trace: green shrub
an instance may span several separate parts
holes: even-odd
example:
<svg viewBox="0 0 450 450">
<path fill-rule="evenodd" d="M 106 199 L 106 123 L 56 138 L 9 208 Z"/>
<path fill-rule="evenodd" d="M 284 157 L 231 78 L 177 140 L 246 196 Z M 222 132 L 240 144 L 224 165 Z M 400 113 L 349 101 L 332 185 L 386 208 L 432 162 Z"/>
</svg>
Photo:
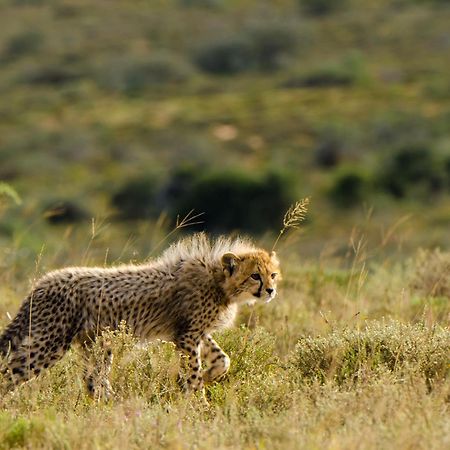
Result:
<svg viewBox="0 0 450 450">
<path fill-rule="evenodd" d="M 372 144 L 376 147 L 383 146 L 393 148 L 398 148 L 407 145 L 416 145 L 417 142 L 428 142 L 430 138 L 430 125 L 427 119 L 415 112 L 407 112 L 396 110 L 392 110 L 384 113 L 377 116 L 370 125 L 370 129 L 373 134 L 374 143 Z"/>
<path fill-rule="evenodd" d="M 199 68 L 207 73 L 228 75 L 237 73 L 251 69 L 254 65 L 252 54 L 251 43 L 247 36 L 242 36 L 230 35 L 222 38 L 218 38 L 202 45 L 197 51 L 194 59 Z"/>
<path fill-rule="evenodd" d="M 22 418 L 18 418 L 11 425 L 9 429 L 5 434 L 3 441 L 7 447 L 15 447 L 24 445 L 31 430 L 31 423 L 26 419 Z"/>
<path fill-rule="evenodd" d="M 323 168 L 332 168 L 338 165 L 341 159 L 342 155 L 342 145 L 340 141 L 334 138 L 330 137 L 321 141 L 315 150 L 315 161 L 317 165 Z"/>
<path fill-rule="evenodd" d="M 179 3 L 183 6 L 188 7 L 209 8 L 217 8 L 222 7 L 226 4 L 225 0 L 179 0 Z"/>
<path fill-rule="evenodd" d="M 440 191 L 445 187 L 446 177 L 443 165 L 431 149 L 421 146 L 407 146 L 395 152 L 389 156 L 381 168 L 378 177 L 379 182 L 382 188 L 395 197 L 402 198 L 411 194 L 422 196 L 435 193 Z"/>
<path fill-rule="evenodd" d="M 246 380 L 250 379 L 259 373 L 262 375 L 267 374 L 267 366 L 271 363 L 279 363 L 279 359 L 275 354 L 275 347 L 276 341 L 275 337 L 262 327 L 251 329 L 241 324 L 239 330 L 228 330 L 223 332 L 218 339 L 220 346 L 227 350 L 233 362 L 230 368 L 229 376 L 241 380 Z"/>
<path fill-rule="evenodd" d="M 46 85 L 61 86 L 78 80 L 84 75 L 73 69 L 56 64 L 51 63 L 49 64 L 42 64 L 31 67 L 19 78 L 21 82 L 34 85 Z"/>
<path fill-rule="evenodd" d="M 359 53 L 352 53 L 344 57 L 341 61 L 333 62 L 329 62 L 315 67 L 308 71 L 304 71 L 290 76 L 281 86 L 288 88 L 299 88 L 303 87 L 314 88 L 341 86 L 350 86 L 366 78 L 366 73 L 364 60 Z"/>
<path fill-rule="evenodd" d="M 35 53 L 42 45 L 43 38 L 41 33 L 37 31 L 33 30 L 26 30 L 15 35 L 11 37 L 5 47 L 3 54 L 6 59 L 16 59 L 22 56 Z"/>
<path fill-rule="evenodd" d="M 297 35 L 293 28 L 284 22 L 272 22 L 258 22 L 249 27 L 246 32 L 251 43 L 252 58 L 256 67 L 260 70 L 274 70 L 283 65 L 283 59 L 292 54 L 297 46 Z"/>
<path fill-rule="evenodd" d="M 312 15 L 319 16 L 328 14 L 334 12 L 343 8 L 347 2 L 347 0 L 298 0 L 301 8 L 304 12 Z"/>
<path fill-rule="evenodd" d="M 450 334 L 448 330 L 435 327 L 430 329 L 421 324 L 413 325 L 393 321 L 386 323 L 375 322 L 367 324 L 362 330 L 335 330 L 326 336 L 300 338 L 290 358 L 290 370 L 293 377 L 300 383 L 317 380 L 323 382 L 332 381 L 340 385 L 349 382 L 364 382 L 370 379 L 380 371 L 391 371 L 400 382 L 408 374 L 422 376 L 430 386 L 435 382 L 443 380 L 448 374 L 448 357 L 450 350 Z"/>
<path fill-rule="evenodd" d="M 199 176 L 191 180 L 190 185 L 174 204 L 172 209 L 175 213 L 183 215 L 193 209 L 197 212 L 203 212 L 204 227 L 210 231 L 217 231 L 221 232 L 237 230 L 260 232 L 265 230 L 279 227 L 284 213 L 292 202 L 291 187 L 289 180 L 278 173 L 268 173 L 258 176 L 236 171 L 231 172 L 215 172 Z"/>
<path fill-rule="evenodd" d="M 338 65 L 332 65 L 328 66 L 325 66 L 308 73 L 296 80 L 292 79 L 287 82 L 285 86 L 292 87 L 317 87 L 348 86 L 354 83 L 356 79 L 354 75 Z"/>
<path fill-rule="evenodd" d="M 346 144 L 345 139 L 347 139 L 348 130 L 343 130 L 342 127 L 337 125 L 330 125 L 319 131 L 318 143 L 314 151 L 314 163 L 318 166 L 325 169 L 332 169 L 341 163 L 343 159 L 345 151 L 345 146 Z"/>
<path fill-rule="evenodd" d="M 217 340 L 220 346 L 229 354 L 231 361 L 230 369 L 225 378 L 220 382 L 207 386 L 208 395 L 214 404 L 225 405 L 230 395 L 230 391 L 238 389 L 239 395 L 240 410 L 244 414 L 253 408 L 260 410 L 276 411 L 281 409 L 289 403 L 288 397 L 290 390 L 290 385 L 282 380 L 281 365 L 280 360 L 276 353 L 276 337 L 261 327 L 250 329 L 242 325 L 239 329 L 228 330 L 217 335 Z"/>
<path fill-rule="evenodd" d="M 40 447 L 46 444 L 45 443 L 45 429 L 44 424 L 37 419 L 30 419 L 23 417 L 12 418 L 5 414 L 0 419 L 0 449 L 17 448 L 29 448 L 28 442 L 32 441 Z"/>
<path fill-rule="evenodd" d="M 199 175 L 198 169 L 189 165 L 187 166 L 182 166 L 176 169 L 171 175 L 164 186 L 161 188 L 160 197 L 164 205 L 170 205 L 174 208 L 178 208 L 180 203 L 185 195 L 192 187 Z"/>
<path fill-rule="evenodd" d="M 179 84 L 188 80 L 193 74 L 193 69 L 189 64 L 174 54 L 164 53 L 157 53 L 149 56 L 141 57 L 125 55 L 118 57 L 114 57 L 102 65 L 97 74 L 97 81 L 101 87 L 108 89 L 117 91 L 128 94 L 134 94 L 148 88 Z"/>
<path fill-rule="evenodd" d="M 447 189 L 450 193 L 450 157 L 445 160 L 443 166 L 444 166 L 446 181 L 447 179 Z"/>
<path fill-rule="evenodd" d="M 360 169 L 349 168 L 345 168 L 336 174 L 333 182 L 328 194 L 330 198 L 335 204 L 337 206 L 346 208 L 356 206 L 365 200 L 370 192 L 371 188 L 371 182 L 369 176 Z"/>
<path fill-rule="evenodd" d="M 49 203 L 44 209 L 43 213 L 45 218 L 49 223 L 54 224 L 75 223 L 86 219 L 91 216 L 87 211 L 73 200 L 57 200 Z"/>
<path fill-rule="evenodd" d="M 151 217 L 158 213 L 156 205 L 156 201 L 157 185 L 153 177 L 149 175 L 129 180 L 120 187 L 112 197 L 111 201 L 113 205 L 118 212 L 121 219 L 143 219 Z"/>
<path fill-rule="evenodd" d="M 195 55 L 195 61 L 201 70 L 210 73 L 228 75 L 250 70 L 259 70 L 264 71 L 277 69 L 282 65 L 284 58 L 292 54 L 297 46 L 297 35 L 293 28 L 285 23 L 274 21 L 256 22 L 239 33 L 232 33 L 202 45 Z"/>
</svg>

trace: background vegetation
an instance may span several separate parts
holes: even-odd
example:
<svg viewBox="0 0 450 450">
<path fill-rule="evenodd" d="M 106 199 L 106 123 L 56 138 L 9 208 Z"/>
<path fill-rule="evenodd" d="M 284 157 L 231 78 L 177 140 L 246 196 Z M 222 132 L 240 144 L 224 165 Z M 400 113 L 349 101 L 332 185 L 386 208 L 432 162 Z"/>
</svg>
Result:
<svg viewBox="0 0 450 450">
<path fill-rule="evenodd" d="M 117 396 L 112 404 L 92 404 L 83 393 L 77 353 L 73 352 L 48 374 L 0 399 L 0 448 L 119 448 L 380 448 L 446 448 L 450 442 L 448 418 L 450 161 L 449 7 L 445 0 L 239 0 L 98 0 L 3 0 L 0 9 L 0 327 L 7 323 L 35 278 L 47 270 L 66 265 L 135 262 L 157 254 L 182 232 L 204 229 L 212 234 L 244 232 L 270 249 L 279 230 L 283 213 L 295 199 L 311 196 L 310 212 L 301 232 L 289 235 L 278 244 L 285 280 L 278 300 L 266 308 L 244 309 L 238 321 L 243 326 L 218 337 L 233 359 L 230 375 L 223 384 L 208 387 L 209 407 L 180 396 L 175 383 L 178 358 L 169 344 L 136 349 L 125 332 L 113 337 L 118 362 L 113 377 Z M 193 208 L 202 222 L 164 239 L 176 222 Z"/>
</svg>

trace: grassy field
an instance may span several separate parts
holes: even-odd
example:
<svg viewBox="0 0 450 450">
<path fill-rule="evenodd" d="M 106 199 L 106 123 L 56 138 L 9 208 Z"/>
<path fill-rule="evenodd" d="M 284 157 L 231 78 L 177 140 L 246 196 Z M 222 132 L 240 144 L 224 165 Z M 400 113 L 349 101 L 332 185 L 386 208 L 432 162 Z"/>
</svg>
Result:
<svg viewBox="0 0 450 450">
<path fill-rule="evenodd" d="M 339 259 L 301 260 L 292 248 L 302 243 L 294 234 L 279 243 L 284 279 L 278 298 L 269 305 L 243 308 L 235 328 L 217 335 L 218 341 L 232 358 L 231 370 L 224 381 L 207 387 L 208 406 L 197 397 L 187 397 L 179 391 L 176 381 L 179 358 L 171 343 L 152 343 L 147 346 L 136 346 L 134 339 L 123 330 L 110 334 L 115 356 L 112 380 L 116 397 L 109 403 L 96 403 L 85 395 L 80 357 L 74 349 L 50 371 L 0 398 L 0 448 L 166 448 L 173 449 L 280 448 L 402 448 L 439 449 L 447 447 L 450 441 L 449 398 L 450 312 L 449 253 L 438 251 L 422 251 L 400 263 L 395 258 L 371 263 L 363 237 L 349 239 L 348 253 Z M 14 313 L 31 280 L 55 264 L 53 256 L 44 250 L 34 267 L 20 267 L 3 260 L 0 286 L 2 326 L 8 322 L 7 316 Z M 67 261 L 103 264 L 104 258 L 96 257 L 95 242 L 91 241 L 82 252 L 70 237 L 70 253 L 64 257 Z M 133 254 L 133 242 L 128 251 Z"/>
<path fill-rule="evenodd" d="M 168 236 L 178 216 L 194 208 L 208 233 L 248 233 L 262 246 L 271 249 L 287 206 L 301 197 L 312 197 L 307 219 L 299 231 L 284 235 L 277 247 L 284 277 L 278 298 L 269 305 L 243 308 L 234 328 L 216 337 L 233 361 L 226 381 L 207 387 L 208 404 L 181 394 L 176 383 L 179 359 L 171 343 L 137 346 L 123 330 L 111 335 L 116 359 L 111 380 L 116 394 L 110 403 L 94 403 L 84 394 L 79 355 L 73 350 L 51 371 L 0 398 L 0 448 L 30 448 L 300 449 L 440 449 L 450 447 L 450 232 L 450 161 L 449 6 L 445 0 L 133 0 L 4 0 L 0 6 L 0 330 L 9 322 L 35 279 L 50 270 L 70 265 L 109 265 L 141 261 L 157 255 L 191 226 Z"/>
</svg>

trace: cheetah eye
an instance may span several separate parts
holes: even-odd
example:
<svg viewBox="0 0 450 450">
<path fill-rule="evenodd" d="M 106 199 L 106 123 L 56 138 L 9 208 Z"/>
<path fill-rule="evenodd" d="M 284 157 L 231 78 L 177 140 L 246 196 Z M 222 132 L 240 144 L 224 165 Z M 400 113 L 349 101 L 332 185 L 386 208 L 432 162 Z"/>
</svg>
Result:
<svg viewBox="0 0 450 450">
<path fill-rule="evenodd" d="M 277 275 L 277 273 L 272 273 L 271 276 L 272 279 L 275 279 Z"/>
<path fill-rule="evenodd" d="M 258 273 L 253 273 L 251 276 L 252 279 L 257 280 L 261 280 L 260 274 Z"/>
</svg>

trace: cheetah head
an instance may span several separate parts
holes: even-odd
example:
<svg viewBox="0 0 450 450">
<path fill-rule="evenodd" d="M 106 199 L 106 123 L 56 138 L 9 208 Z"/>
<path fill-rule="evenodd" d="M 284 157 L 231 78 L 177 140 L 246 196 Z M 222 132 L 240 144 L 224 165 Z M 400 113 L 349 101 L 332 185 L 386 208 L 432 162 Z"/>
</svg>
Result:
<svg viewBox="0 0 450 450">
<path fill-rule="evenodd" d="M 238 303 L 254 303 L 258 301 L 269 302 L 275 297 L 276 293 L 277 281 L 280 279 L 279 262 L 275 252 L 269 253 L 263 250 L 259 250 L 254 252 L 237 255 L 233 253 L 225 253 L 222 257 L 222 267 L 225 277 L 224 288 L 231 301 Z"/>
</svg>

